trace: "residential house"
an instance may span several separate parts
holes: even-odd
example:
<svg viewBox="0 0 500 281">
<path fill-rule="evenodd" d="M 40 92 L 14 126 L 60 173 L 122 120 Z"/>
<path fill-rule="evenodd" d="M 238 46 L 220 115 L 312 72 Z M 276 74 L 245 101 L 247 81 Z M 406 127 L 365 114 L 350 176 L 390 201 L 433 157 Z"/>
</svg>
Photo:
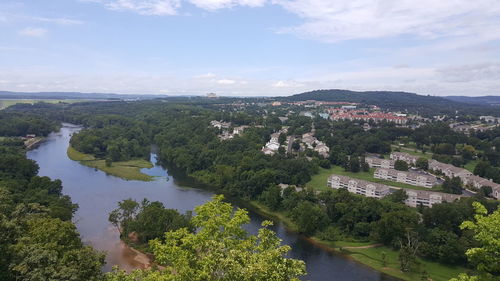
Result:
<svg viewBox="0 0 500 281">
<path fill-rule="evenodd" d="M 418 156 L 410 155 L 409 153 L 399 152 L 394 152 L 390 154 L 390 159 L 395 160 L 401 160 L 409 164 L 410 165 L 416 165 L 416 163 L 419 157 Z"/>
<path fill-rule="evenodd" d="M 371 168 L 379 168 L 394 169 L 394 165 L 395 161 L 390 159 L 383 159 L 375 157 L 365 157 L 365 161 L 370 167 Z"/>
</svg>

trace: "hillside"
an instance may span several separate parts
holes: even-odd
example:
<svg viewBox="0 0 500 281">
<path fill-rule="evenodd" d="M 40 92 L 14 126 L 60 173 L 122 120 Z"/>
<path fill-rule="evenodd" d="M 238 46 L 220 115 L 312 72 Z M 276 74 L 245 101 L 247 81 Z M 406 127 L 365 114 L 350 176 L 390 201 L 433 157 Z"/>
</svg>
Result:
<svg viewBox="0 0 500 281">
<path fill-rule="evenodd" d="M 487 105 L 500 106 L 500 96 L 482 96 L 478 97 L 458 96 L 448 96 L 444 97 L 444 98 L 449 100 L 466 103 L 475 104 Z"/>
<path fill-rule="evenodd" d="M 402 92 L 380 91 L 366 91 L 362 92 L 336 89 L 330 90 L 319 90 L 298 94 L 284 98 L 281 100 L 294 101 L 314 100 L 321 101 L 344 101 L 375 105 L 388 109 L 413 113 L 417 113 L 428 116 L 443 114 L 454 114 L 457 110 L 463 114 L 480 115 L 490 114 L 499 115 L 498 109 L 490 105 L 485 105 L 473 104 L 450 100 L 443 97 L 429 96 L 419 95 L 414 93 Z"/>
</svg>

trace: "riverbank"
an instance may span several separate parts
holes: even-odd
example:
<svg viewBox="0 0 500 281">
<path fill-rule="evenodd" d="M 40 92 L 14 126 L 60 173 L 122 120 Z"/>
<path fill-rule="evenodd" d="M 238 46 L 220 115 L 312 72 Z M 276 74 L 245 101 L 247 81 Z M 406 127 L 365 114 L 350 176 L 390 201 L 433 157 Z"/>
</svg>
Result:
<svg viewBox="0 0 500 281">
<path fill-rule="evenodd" d="M 69 146 L 67 152 L 68 157 L 73 161 L 77 161 L 83 165 L 93 168 L 101 170 L 107 174 L 122 178 L 122 179 L 129 180 L 150 181 L 154 180 L 154 177 L 141 172 L 141 169 L 147 168 L 151 168 L 154 166 L 151 162 L 141 159 L 136 159 L 128 161 L 113 162 L 111 166 L 107 166 L 105 159 L 97 159 L 92 155 L 82 153 Z"/>
<path fill-rule="evenodd" d="M 428 280 L 439 281 L 447 281 L 452 278 L 458 276 L 459 273 L 467 272 L 467 269 L 459 266 L 450 266 L 417 258 L 419 264 L 419 268 L 418 272 L 411 272 L 405 273 L 400 270 L 399 252 L 390 248 L 374 242 L 329 241 L 322 240 L 317 237 L 308 237 L 307 239 L 311 242 L 329 251 L 341 254 L 373 269 L 388 275 L 407 281 L 419 281 L 424 280 L 422 272 L 426 271 Z M 282 221 L 289 230 L 297 232 L 298 228 L 284 213 L 273 211 L 256 201 L 252 201 L 244 203 L 254 211 L 271 219 Z M 385 255 L 385 259 L 381 258 Z"/>
</svg>

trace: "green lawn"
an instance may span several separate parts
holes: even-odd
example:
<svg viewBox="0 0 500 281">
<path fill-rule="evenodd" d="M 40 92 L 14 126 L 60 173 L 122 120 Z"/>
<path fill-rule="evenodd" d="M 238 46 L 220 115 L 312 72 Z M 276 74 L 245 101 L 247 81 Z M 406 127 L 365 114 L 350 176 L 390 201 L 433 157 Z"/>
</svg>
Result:
<svg viewBox="0 0 500 281">
<path fill-rule="evenodd" d="M 377 179 L 373 177 L 373 174 L 375 169 L 371 168 L 369 172 L 357 172 L 359 173 L 346 172 L 343 167 L 337 166 L 333 166 L 329 169 L 320 168 L 319 174 L 314 175 L 310 181 L 305 185 L 316 190 L 324 191 L 329 189 L 331 189 L 327 187 L 327 180 L 330 175 L 335 174 L 347 176 L 368 181 L 373 182 L 384 184 L 391 186 L 403 188 L 407 188 L 419 190 L 429 190 L 438 191 L 442 190 L 440 186 L 437 186 L 430 189 L 428 188 L 410 185 L 381 179 Z"/>
<path fill-rule="evenodd" d="M 356 260 L 377 270 L 404 280 L 415 281 L 421 280 L 422 275 L 421 272 L 426 271 L 430 279 L 428 280 L 441 281 L 446 281 L 456 276 L 460 273 L 466 272 L 468 269 L 461 267 L 444 265 L 434 262 L 426 261 L 419 258 L 417 260 L 419 265 L 415 272 L 403 273 L 400 269 L 400 263 L 398 259 L 398 253 L 399 252 L 387 247 L 383 246 L 382 247 L 359 249 L 344 249 L 343 251 Z M 385 257 L 386 263 L 384 267 L 382 257 L 382 252 L 385 252 L 386 258 Z"/>
<path fill-rule="evenodd" d="M 430 152 L 422 153 L 422 151 L 415 149 L 417 148 L 412 148 L 408 147 L 395 145 L 394 144 L 390 146 L 394 152 L 397 148 L 398 149 L 402 152 L 408 153 L 408 154 L 421 157 L 428 159 L 432 159 L 432 153 Z M 389 155 L 386 155 L 387 157 L 388 159 Z"/>
<path fill-rule="evenodd" d="M 474 161 L 470 161 L 463 167 L 466 169 L 471 172 L 474 172 L 474 170 L 479 161 L 480 160 L 472 160 Z"/>
<path fill-rule="evenodd" d="M 0 110 L 16 104 L 21 103 L 32 104 L 40 102 L 50 103 L 54 104 L 62 102 L 66 103 L 70 103 L 83 102 L 87 100 L 73 100 L 67 99 L 69 100 L 63 99 L 65 100 L 58 99 L 60 100 L 54 99 L 39 99 L 41 100 L 35 99 L 21 99 L 17 100 L 13 99 L 13 100 L 6 99 L 2 100 L 0 98 Z"/>
<path fill-rule="evenodd" d="M 78 161 L 82 164 L 94 168 L 101 170 L 108 174 L 119 177 L 126 180 L 133 180 L 150 181 L 154 179 L 154 177 L 145 174 L 141 172 L 141 168 L 150 168 L 154 166 L 148 161 L 141 159 L 136 159 L 128 161 L 115 162 L 114 161 L 110 167 L 106 166 L 105 160 L 101 159 L 96 159 L 94 156 L 82 153 L 76 150 L 69 146 L 67 153 L 69 158 L 75 161 Z"/>
</svg>

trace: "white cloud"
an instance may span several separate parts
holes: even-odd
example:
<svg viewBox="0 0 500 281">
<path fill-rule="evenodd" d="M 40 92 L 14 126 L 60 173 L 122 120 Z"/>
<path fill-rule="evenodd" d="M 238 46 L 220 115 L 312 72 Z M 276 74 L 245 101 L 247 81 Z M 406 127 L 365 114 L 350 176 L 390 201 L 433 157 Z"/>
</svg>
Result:
<svg viewBox="0 0 500 281">
<path fill-rule="evenodd" d="M 297 15 L 305 20 L 303 24 L 292 27 L 280 29 L 280 32 L 292 33 L 305 37 L 331 42 L 354 39 L 366 39 L 388 37 L 403 35 L 414 35 L 425 38 L 436 38 L 454 36 L 471 36 L 478 33 L 483 33 L 485 28 L 494 26 L 497 33 L 497 38 L 500 37 L 500 7 L 497 0 L 480 0 L 472 2 L 468 0 L 451 0 L 447 1 L 425 0 L 418 1 L 410 0 L 383 0 L 379 1 L 367 0 L 343 0 L 339 1 L 325 0 L 274 0 L 274 3 Z"/>
<path fill-rule="evenodd" d="M 79 20 L 64 18 L 55 18 L 37 17 L 33 17 L 30 19 L 37 21 L 43 22 L 54 23 L 62 25 L 79 25 L 84 24 L 84 22 Z"/>
<path fill-rule="evenodd" d="M 32 27 L 28 27 L 18 31 L 19 34 L 23 36 L 34 37 L 43 37 L 47 34 L 48 30 L 43 28 Z"/>
<path fill-rule="evenodd" d="M 211 73 L 206 73 L 204 74 L 199 75 L 193 77 L 195 78 L 204 79 L 206 79 L 215 78 L 216 76 L 215 74 Z"/>
<path fill-rule="evenodd" d="M 217 80 L 216 83 L 218 84 L 229 85 L 234 84 L 238 81 L 227 79 L 219 79 L 221 80 Z"/>
<path fill-rule="evenodd" d="M 294 81 L 284 81 L 280 80 L 275 83 L 272 84 L 273 87 L 278 88 L 295 88 L 304 86 L 305 85 Z"/>
<path fill-rule="evenodd" d="M 121 10 L 132 11 L 142 15 L 153 15 L 158 16 L 173 15 L 177 15 L 177 9 L 180 8 L 180 0 L 115 0 L 111 1 L 106 1 L 107 7 L 112 10 Z"/>
<path fill-rule="evenodd" d="M 236 6 L 240 6 L 259 7 L 263 6 L 267 1 L 268 0 L 190 0 L 188 1 L 200 8 L 207 10 L 216 10 L 226 8 L 230 8 Z"/>
</svg>

